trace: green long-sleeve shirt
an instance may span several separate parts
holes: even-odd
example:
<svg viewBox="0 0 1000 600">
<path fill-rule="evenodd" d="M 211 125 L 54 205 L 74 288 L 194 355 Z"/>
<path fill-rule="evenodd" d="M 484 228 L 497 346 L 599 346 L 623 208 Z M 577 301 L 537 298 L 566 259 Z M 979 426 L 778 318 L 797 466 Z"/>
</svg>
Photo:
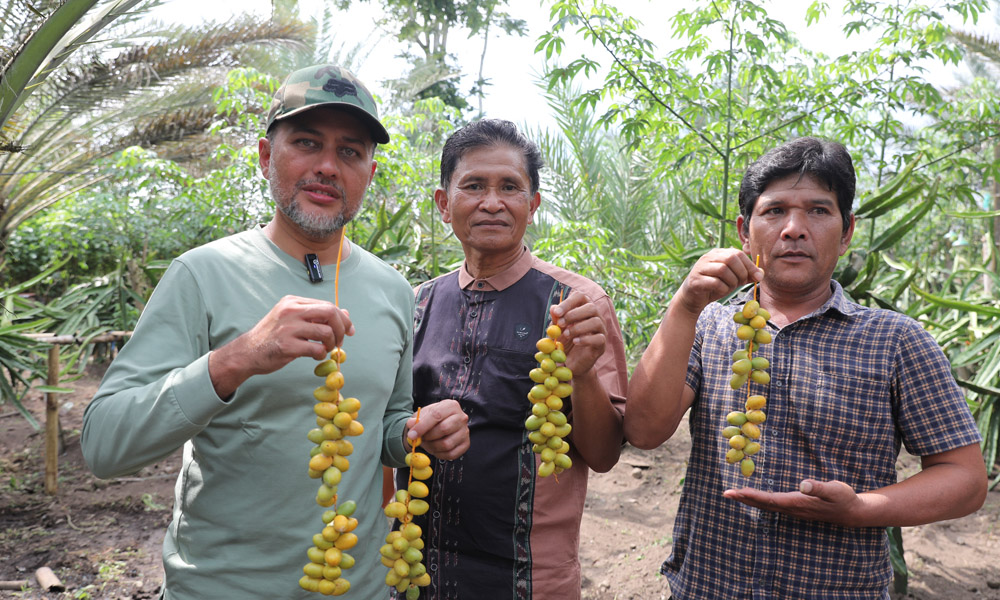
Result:
<svg viewBox="0 0 1000 600">
<path fill-rule="evenodd" d="M 132 336 L 109 369 L 97 393 L 85 412 L 81 440 L 87 465 L 101 478 L 130 474 L 183 448 L 183 465 L 177 481 L 173 514 L 164 543 L 165 596 L 168 600 L 246 598 L 315 598 L 297 586 L 313 535 L 321 531 L 323 510 L 314 500 L 319 483 L 306 475 L 311 446 L 305 434 L 316 425 L 311 391 L 324 382 L 312 373 L 316 362 L 310 358 L 297 359 L 275 373 L 250 377 L 227 402 L 217 397 L 208 375 L 208 354 L 251 328 L 286 294 L 334 301 L 334 265 L 324 266 L 324 281 L 311 284 L 302 261 L 276 248 L 258 228 L 189 251 L 172 263 L 146 306 Z M 357 333 L 345 339 L 344 394 L 362 400 L 359 419 L 366 428 L 362 436 L 350 438 L 355 448 L 339 488 L 339 501 L 356 500 L 359 543 L 351 552 L 357 565 L 344 573 L 352 586 L 346 598 L 368 599 L 385 596 L 384 569 L 377 552 L 388 529 L 381 508 L 381 463 L 401 467 L 405 453 L 401 435 L 406 418 L 411 414 L 413 294 L 403 276 L 356 245 L 340 266 L 339 305 L 349 311 Z"/>
</svg>

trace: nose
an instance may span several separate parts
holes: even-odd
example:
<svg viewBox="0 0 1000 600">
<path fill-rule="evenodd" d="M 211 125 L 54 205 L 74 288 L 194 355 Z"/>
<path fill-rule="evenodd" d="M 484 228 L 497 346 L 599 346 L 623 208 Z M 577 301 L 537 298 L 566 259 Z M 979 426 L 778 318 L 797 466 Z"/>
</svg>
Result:
<svg viewBox="0 0 1000 600">
<path fill-rule="evenodd" d="M 318 154 L 316 163 L 314 165 L 314 173 L 318 176 L 331 179 L 335 179 L 339 176 L 340 166 L 337 153 L 333 150 L 327 151 L 324 150 Z"/>
<path fill-rule="evenodd" d="M 805 239 L 807 231 L 806 215 L 804 211 L 794 210 L 787 211 L 787 216 L 782 228 L 781 233 L 782 239 Z"/>
<path fill-rule="evenodd" d="M 494 213 L 501 212 L 505 208 L 503 203 L 501 200 L 501 196 L 497 188 L 493 186 L 487 186 L 481 198 L 480 209 L 490 213 Z"/>
</svg>

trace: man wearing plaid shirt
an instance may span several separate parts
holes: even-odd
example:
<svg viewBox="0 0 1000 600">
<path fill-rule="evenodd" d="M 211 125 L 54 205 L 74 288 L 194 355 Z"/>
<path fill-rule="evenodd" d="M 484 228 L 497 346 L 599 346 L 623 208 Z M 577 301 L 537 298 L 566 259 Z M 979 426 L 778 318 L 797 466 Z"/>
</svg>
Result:
<svg viewBox="0 0 1000 600">
<path fill-rule="evenodd" d="M 675 599 L 887 599 L 892 576 L 885 527 L 917 525 L 964 516 L 983 506 L 987 480 L 975 423 L 940 348 L 915 320 L 891 311 L 864 307 L 850 301 L 832 275 L 839 256 L 846 252 L 854 230 L 853 200 L 856 180 L 850 156 L 840 143 L 801 137 L 768 152 L 749 167 L 741 184 L 737 225 L 743 249 L 714 249 L 701 258 L 671 300 L 664 319 L 630 381 L 624 430 L 632 445 L 653 449 L 670 437 L 688 408 L 692 449 L 675 526 L 673 551 L 662 567 Z M 749 288 L 724 305 L 716 301 L 749 283 L 759 283 L 759 301 L 772 315 L 766 327 L 774 339 L 755 354 L 769 359 L 770 384 L 753 384 L 752 393 L 768 397 L 755 472 L 748 479 L 724 458 L 730 444 L 722 434 L 728 412 L 742 410 L 748 388 L 731 389 L 733 353 L 746 345 L 735 336 L 734 313 L 755 293 Z M 921 457 L 922 471 L 897 483 L 895 461 L 901 445 Z"/>
</svg>

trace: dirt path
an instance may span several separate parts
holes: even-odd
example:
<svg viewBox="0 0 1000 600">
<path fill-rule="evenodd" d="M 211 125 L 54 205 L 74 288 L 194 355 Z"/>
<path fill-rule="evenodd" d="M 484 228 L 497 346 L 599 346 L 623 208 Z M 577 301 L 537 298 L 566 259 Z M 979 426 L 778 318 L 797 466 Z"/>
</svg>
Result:
<svg viewBox="0 0 1000 600">
<path fill-rule="evenodd" d="M 67 589 L 60 593 L 42 593 L 36 586 L 24 591 L 0 591 L 0 598 L 155 600 L 161 584 L 160 546 L 170 515 L 174 482 L 180 461 L 177 455 L 132 477 L 111 482 L 95 479 L 85 468 L 80 454 L 79 431 L 83 409 L 97 387 L 98 371 L 67 385 L 78 391 L 62 397 L 61 418 L 66 445 L 60 460 L 59 494 L 50 497 L 44 493 L 44 440 L 19 415 L 7 416 L 12 407 L 0 405 L 0 472 L 4 476 L 0 494 L 0 580 L 32 580 L 37 567 L 50 566 Z M 656 600 L 669 598 L 669 588 L 657 569 L 670 552 L 672 531 L 690 441 L 684 424 L 673 438 L 655 451 L 644 452 L 627 447 L 619 464 L 607 474 L 592 474 L 581 536 L 584 598 L 590 600 Z M 907 562 L 911 570 L 909 598 L 925 600 L 1000 600 L 1000 490 L 991 492 L 983 509 L 963 519 L 903 530 Z M 37 394 L 27 404 L 41 423 L 44 405 Z M 918 463 L 911 457 L 902 457 L 899 467 L 904 474 L 912 473 Z"/>
</svg>

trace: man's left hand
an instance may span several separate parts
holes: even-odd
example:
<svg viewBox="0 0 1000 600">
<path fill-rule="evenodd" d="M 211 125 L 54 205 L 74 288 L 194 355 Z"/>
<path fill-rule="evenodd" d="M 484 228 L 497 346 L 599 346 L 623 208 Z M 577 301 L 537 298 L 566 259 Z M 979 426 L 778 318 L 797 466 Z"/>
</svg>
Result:
<svg viewBox="0 0 1000 600">
<path fill-rule="evenodd" d="M 554 322 L 563 330 L 560 340 L 563 344 L 567 358 L 566 365 L 577 376 L 589 371 L 604 353 L 606 341 L 606 326 L 596 307 L 583 293 L 573 292 L 561 303 L 550 308 L 550 313 Z"/>
<path fill-rule="evenodd" d="M 443 460 L 451 460 L 459 457 L 469 448 L 470 440 L 468 425 L 468 416 L 457 401 L 452 399 L 445 399 L 421 408 L 419 423 L 415 413 L 406 423 L 406 440 L 411 441 L 419 437 L 424 448 L 436 457 Z M 410 444 L 406 444 L 408 451 Z"/>
<path fill-rule="evenodd" d="M 749 488 L 728 490 L 723 493 L 724 497 L 767 511 L 783 513 L 803 519 L 828 522 L 851 527 L 852 515 L 864 505 L 855 491 L 848 484 L 838 481 L 821 482 L 807 479 L 801 482 L 800 491 L 771 493 Z"/>
</svg>

